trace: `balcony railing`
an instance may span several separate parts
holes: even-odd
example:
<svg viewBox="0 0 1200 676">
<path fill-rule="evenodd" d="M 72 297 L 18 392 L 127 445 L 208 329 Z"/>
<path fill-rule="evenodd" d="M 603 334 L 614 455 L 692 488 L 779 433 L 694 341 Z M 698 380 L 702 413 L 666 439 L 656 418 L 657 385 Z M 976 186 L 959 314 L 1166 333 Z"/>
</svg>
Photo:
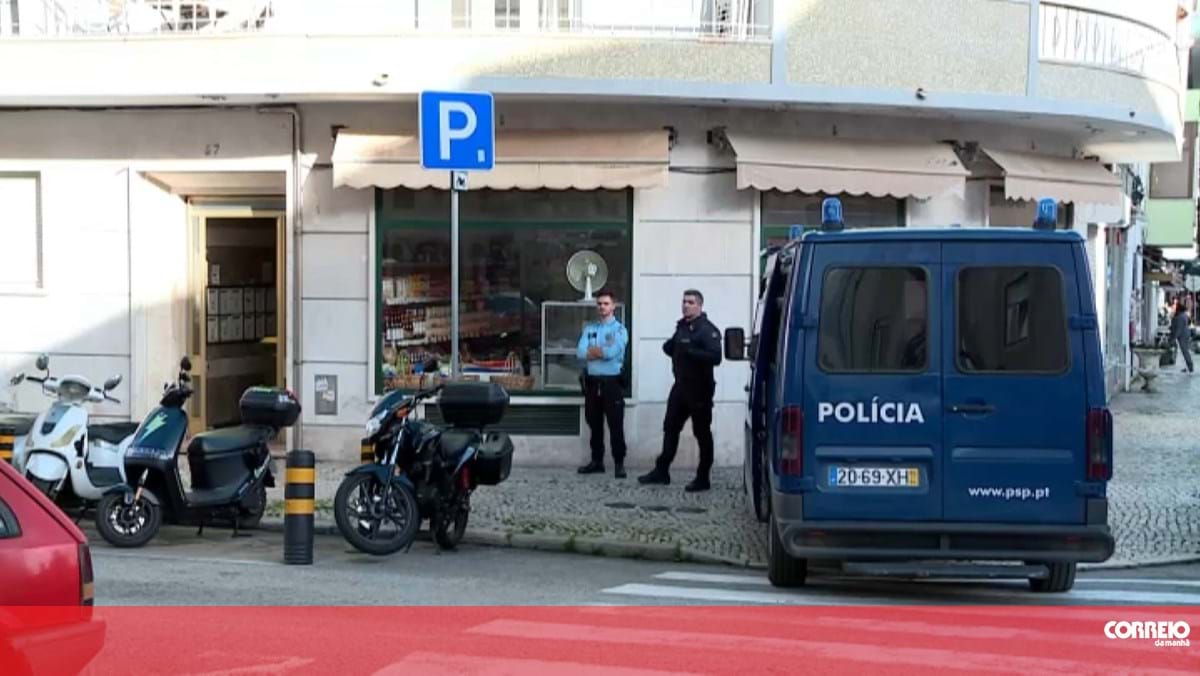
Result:
<svg viewBox="0 0 1200 676">
<path fill-rule="evenodd" d="M 720 39 L 736 41 L 769 41 L 771 0 L 432 0 L 25 0 L 0 0 L 0 38 L 41 38 L 161 35 L 281 34 L 304 35 L 374 35 L 446 32 L 572 34 L 691 39 Z"/>
<path fill-rule="evenodd" d="M 1177 37 L 1145 23 L 1128 18 L 1054 2 L 1041 2 L 1040 7 L 1039 60 L 1118 71 L 1163 80 L 1175 84 L 1182 82 L 1182 71 Z"/>
</svg>

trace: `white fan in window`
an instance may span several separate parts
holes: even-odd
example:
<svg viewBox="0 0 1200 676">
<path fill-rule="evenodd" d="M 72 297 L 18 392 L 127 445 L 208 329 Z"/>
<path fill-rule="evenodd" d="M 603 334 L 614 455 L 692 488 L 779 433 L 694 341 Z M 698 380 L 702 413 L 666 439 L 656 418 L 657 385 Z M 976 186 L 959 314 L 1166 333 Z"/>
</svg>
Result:
<svg viewBox="0 0 1200 676">
<path fill-rule="evenodd" d="M 567 276 L 570 283 L 576 290 L 583 292 L 583 301 L 589 301 L 593 299 L 593 291 L 601 288 L 606 283 L 608 274 L 607 265 L 603 258 L 596 252 L 589 250 L 580 250 L 571 256 L 567 264 Z"/>
</svg>

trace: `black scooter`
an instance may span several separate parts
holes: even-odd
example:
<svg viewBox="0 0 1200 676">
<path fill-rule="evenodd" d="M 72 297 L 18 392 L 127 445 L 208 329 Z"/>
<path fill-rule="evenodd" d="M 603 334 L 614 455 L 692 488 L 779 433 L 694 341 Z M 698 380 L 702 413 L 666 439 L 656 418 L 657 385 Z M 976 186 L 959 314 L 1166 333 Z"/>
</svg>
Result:
<svg viewBox="0 0 1200 676">
<path fill-rule="evenodd" d="M 185 491 L 178 467 L 180 449 L 187 435 L 188 419 L 184 406 L 194 391 L 190 387 L 191 361 L 184 357 L 176 384 L 167 385 L 159 405 L 140 424 L 126 455 L 126 476 L 130 482 L 108 490 L 97 507 L 97 528 L 104 539 L 116 547 L 140 547 L 154 538 L 162 524 L 199 524 L 198 536 L 207 522 L 232 520 L 234 536 L 244 535 L 239 529 L 255 527 L 266 508 L 266 487 L 275 486 L 275 472 L 267 443 L 282 429 L 295 423 L 301 406 L 291 392 L 272 388 L 253 387 L 245 391 L 240 401 L 242 425 L 201 433 L 191 439 L 187 451 L 192 491 Z"/>
</svg>

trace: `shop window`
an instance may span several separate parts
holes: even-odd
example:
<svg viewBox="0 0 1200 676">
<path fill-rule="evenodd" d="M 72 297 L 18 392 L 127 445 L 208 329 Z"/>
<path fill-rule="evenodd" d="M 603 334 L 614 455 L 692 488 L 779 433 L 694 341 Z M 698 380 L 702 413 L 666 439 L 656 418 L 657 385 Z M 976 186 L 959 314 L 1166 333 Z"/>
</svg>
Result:
<svg viewBox="0 0 1200 676">
<path fill-rule="evenodd" d="M 925 370 L 927 362 L 928 306 L 927 276 L 925 269 L 913 267 L 841 267 L 829 269 L 824 276 L 821 300 L 818 353 L 821 369 L 833 373 L 917 372 Z"/>
<path fill-rule="evenodd" d="M 957 281 L 958 355 L 959 370 L 965 373 L 1059 373 L 1067 370 L 1069 355 L 1065 300 L 1062 277 L 1057 269 L 1048 267 L 972 267 L 961 270 Z"/>
<path fill-rule="evenodd" d="M 567 264 L 574 253 L 587 250 L 599 255 L 608 271 L 603 289 L 616 294 L 621 320 L 632 331 L 632 207 L 630 191 L 502 191 L 480 190 L 460 193 L 460 357 L 465 377 L 500 381 L 508 390 L 578 395 L 580 364 L 574 353 L 583 322 L 595 316 L 595 301 L 586 301 L 567 276 Z M 436 359 L 444 375 L 450 364 L 450 275 L 449 194 L 442 191 L 397 189 L 377 192 L 376 392 L 421 387 L 429 380 L 423 365 Z M 632 344 L 626 354 L 626 369 L 632 362 Z"/>
<path fill-rule="evenodd" d="M 23 290 L 40 288 L 42 283 L 42 245 L 40 179 L 39 174 L 0 174 L 0 242 L 4 243 L 0 248 L 0 290 Z"/>
<path fill-rule="evenodd" d="M 1183 138 L 1182 158 L 1179 162 L 1159 163 L 1152 164 L 1150 170 L 1150 198 L 1168 198 L 1187 199 L 1193 197 L 1196 178 L 1195 173 L 1195 146 L 1197 131 L 1197 123 L 1189 122 L 1185 124 L 1185 132 Z"/>
<path fill-rule="evenodd" d="M 784 244 L 788 241 L 792 226 L 798 225 L 805 229 L 819 229 L 821 222 L 821 205 L 827 194 L 786 193 L 770 191 L 762 193 L 761 242 L 762 248 Z M 905 223 L 905 200 L 888 197 L 857 196 L 838 194 L 843 206 L 843 218 L 847 228 L 902 227 Z"/>
</svg>

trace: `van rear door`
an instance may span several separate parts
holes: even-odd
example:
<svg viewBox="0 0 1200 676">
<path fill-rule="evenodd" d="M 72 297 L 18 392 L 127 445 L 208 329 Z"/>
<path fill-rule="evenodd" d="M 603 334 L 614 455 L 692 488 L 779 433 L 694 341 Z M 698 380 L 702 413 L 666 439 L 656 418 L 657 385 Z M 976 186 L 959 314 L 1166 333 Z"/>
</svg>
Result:
<svg viewBox="0 0 1200 676">
<path fill-rule="evenodd" d="M 946 340 L 942 369 L 945 375 L 945 414 L 944 509 L 946 521 L 1065 524 L 1085 522 L 1085 499 L 1076 488 L 1086 474 L 1087 375 L 1081 326 L 1081 292 L 1071 244 L 1064 242 L 1015 242 L 947 243 L 943 245 L 943 297 L 948 300 L 943 317 Z"/>
<path fill-rule="evenodd" d="M 940 242 L 900 241 L 881 242 L 823 242 L 816 244 L 802 322 L 805 326 L 802 387 L 788 387 L 788 402 L 802 402 L 802 417 L 786 406 L 782 409 L 784 429 L 800 420 L 803 442 L 801 471 L 807 483 L 804 501 L 804 519 L 895 521 L 939 520 L 943 506 L 939 483 L 942 441 L 941 344 L 934 329 L 940 325 Z M 790 464 L 781 462 L 781 473 L 786 475 Z"/>
</svg>

